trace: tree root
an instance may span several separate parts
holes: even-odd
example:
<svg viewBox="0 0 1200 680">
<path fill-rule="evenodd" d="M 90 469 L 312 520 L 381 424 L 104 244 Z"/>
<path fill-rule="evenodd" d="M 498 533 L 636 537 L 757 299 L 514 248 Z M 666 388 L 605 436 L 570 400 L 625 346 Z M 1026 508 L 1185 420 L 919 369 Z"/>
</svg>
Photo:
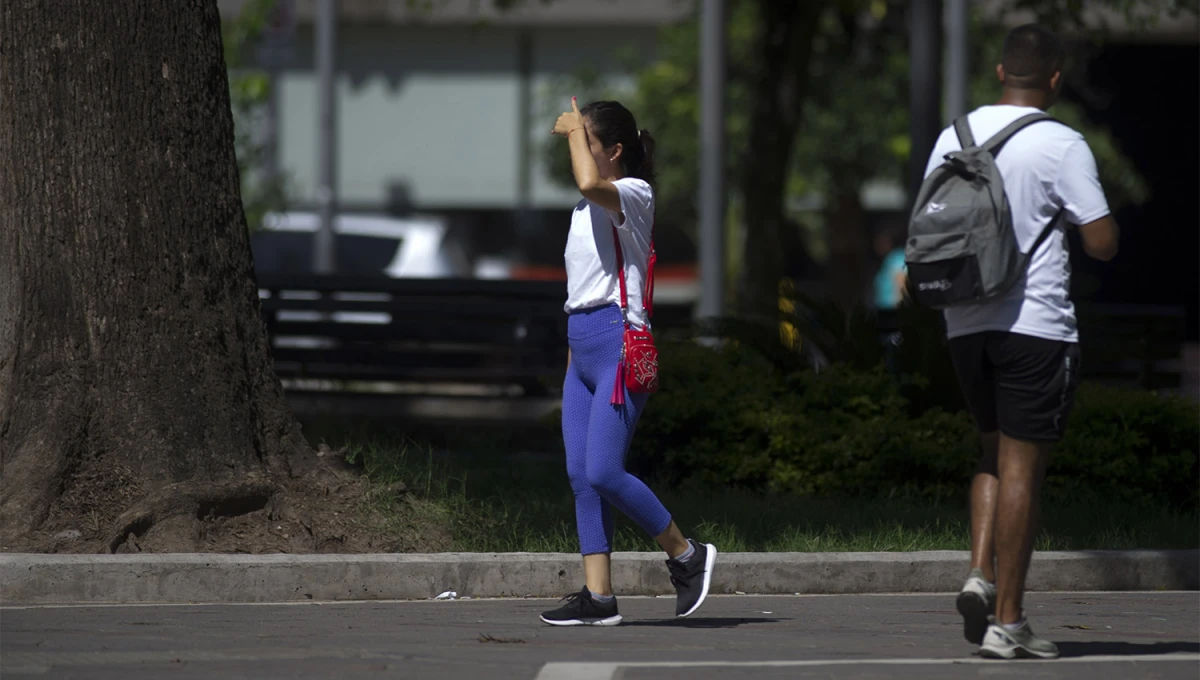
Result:
<svg viewBox="0 0 1200 680">
<path fill-rule="evenodd" d="M 192 516 L 200 520 L 210 517 L 232 517 L 250 513 L 264 508 L 278 489 L 277 485 L 255 476 L 235 481 L 222 483 L 189 481 L 169 485 L 156 492 L 121 515 L 116 522 L 116 528 L 107 543 L 108 550 L 115 554 L 131 536 L 140 537 L 155 525 L 173 517 Z"/>
</svg>

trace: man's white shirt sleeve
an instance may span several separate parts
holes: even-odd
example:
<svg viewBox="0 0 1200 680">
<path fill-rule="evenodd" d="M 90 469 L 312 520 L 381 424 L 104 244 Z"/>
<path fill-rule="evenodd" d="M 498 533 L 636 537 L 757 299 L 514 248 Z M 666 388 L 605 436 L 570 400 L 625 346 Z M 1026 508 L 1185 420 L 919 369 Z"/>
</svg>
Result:
<svg viewBox="0 0 1200 680">
<path fill-rule="evenodd" d="M 1110 214 L 1110 209 L 1100 183 L 1095 159 L 1085 140 L 1079 139 L 1069 145 L 1064 154 L 1054 187 L 1054 193 L 1059 199 L 1069 221 L 1076 225 L 1085 225 Z"/>
<path fill-rule="evenodd" d="M 924 175 L 924 178 L 928 178 L 931 173 L 937 168 L 943 164 L 945 155 L 954 151 L 960 150 L 957 143 L 957 135 L 951 127 L 943 130 L 937 140 L 928 160 Z"/>
</svg>

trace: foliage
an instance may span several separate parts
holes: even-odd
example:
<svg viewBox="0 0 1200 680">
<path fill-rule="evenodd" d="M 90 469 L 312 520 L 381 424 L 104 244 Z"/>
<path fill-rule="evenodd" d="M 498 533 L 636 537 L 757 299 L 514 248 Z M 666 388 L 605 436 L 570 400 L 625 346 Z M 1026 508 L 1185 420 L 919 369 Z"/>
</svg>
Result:
<svg viewBox="0 0 1200 680">
<path fill-rule="evenodd" d="M 927 379 L 905 379 L 878 366 L 867 368 L 832 362 L 819 371 L 784 368 L 749 343 L 733 339 L 714 349 L 683 340 L 663 344 L 660 360 L 664 384 L 642 418 L 632 452 L 631 469 L 671 487 L 695 485 L 814 496 L 882 496 L 957 497 L 964 494 L 978 455 L 975 426 L 966 412 L 942 408 Z M 1198 505 L 1196 485 L 1200 416 L 1194 404 L 1178 397 L 1086 384 L 1080 390 L 1067 435 L 1051 461 L 1047 488 L 1051 497 L 1080 502 L 1111 498 L 1194 511 Z M 957 391 L 956 384 L 937 387 Z"/>
<path fill-rule="evenodd" d="M 267 155 L 270 151 L 262 134 L 267 104 L 271 95 L 271 80 L 267 72 L 253 66 L 252 51 L 258 44 L 275 5 L 275 0 L 248 0 L 238 15 L 222 23 L 224 54 L 230 82 L 231 106 L 235 123 L 235 149 L 241 183 L 241 195 L 248 225 L 251 230 L 258 229 L 267 213 L 281 208 L 286 199 L 286 179 L 281 173 L 269 174 Z"/>
<path fill-rule="evenodd" d="M 908 57 L 904 2 L 847 3 L 841 12 L 827 12 L 813 47 L 815 53 L 813 86 L 805 112 L 793 162 L 790 187 L 793 198 L 813 191 L 830 199 L 840 192 L 856 195 L 862 184 L 875 178 L 902 181 L 909 152 Z"/>
<path fill-rule="evenodd" d="M 1080 499 L 1151 501 L 1179 508 L 1195 508 L 1198 504 L 1197 478 L 1199 474 L 1197 448 L 1200 443 L 1200 419 L 1195 402 L 1183 397 L 1162 395 L 1147 391 L 1084 385 L 1077 396 L 1066 439 L 1056 450 L 1047 483 L 1049 488 L 1063 497 Z"/>
<path fill-rule="evenodd" d="M 866 182 L 876 180 L 903 182 L 910 154 L 906 6 L 902 0 L 827 0 L 812 47 L 811 75 L 784 202 L 813 193 L 832 199 L 834 193 L 855 197 Z M 656 59 L 644 66 L 629 65 L 637 83 L 630 89 L 602 81 L 595 70 L 580 72 L 552 84 L 546 96 L 546 116 L 558 114 L 571 93 L 586 99 L 602 96 L 623 99 L 658 140 L 659 203 L 663 220 L 688 233 L 694 233 L 696 219 L 695 196 L 699 166 L 698 19 L 661 29 Z M 729 176 L 737 176 L 742 166 L 762 156 L 761 150 L 748 148 L 751 81 L 758 70 L 756 45 L 762 20 L 755 2 L 741 0 L 730 3 L 726 126 Z M 972 64 L 971 105 L 976 106 L 996 100 L 999 92 L 992 69 L 1006 30 L 1002 19 L 1013 12 L 1033 10 L 1039 19 L 1060 29 L 1080 26 L 1088 12 L 1076 0 L 1008 0 L 993 15 L 977 9 L 971 25 Z M 1088 122 L 1084 105 L 1067 97 L 1052 113 L 1087 136 L 1112 206 L 1142 202 L 1150 197 L 1147 184 L 1106 128 Z M 1108 0 L 1102 5 L 1142 27 L 1158 13 L 1195 12 L 1194 1 L 1160 3 L 1152 12 L 1142 4 L 1121 0 Z M 811 255 L 826 252 L 829 228 L 862 229 L 864 225 L 839 223 L 827 214 L 805 217 L 818 236 L 806 246 Z M 553 177 L 569 186 L 569 163 L 560 143 L 549 142 L 543 148 Z M 1068 73 L 1068 95 L 1076 91 L 1081 71 Z M 737 192 L 730 204 L 731 216 L 739 211 Z M 837 203 L 827 199 L 828 211 Z"/>
<path fill-rule="evenodd" d="M 934 408 L 912 416 L 898 382 L 881 367 L 866 371 L 835 363 L 820 371 L 785 372 L 777 369 L 758 351 L 735 341 L 715 351 L 685 342 L 664 346 L 660 358 L 664 386 L 643 417 L 634 446 L 633 465 L 640 472 L 674 486 L 685 482 L 807 495 L 948 495 L 958 490 L 971 471 L 974 441 L 969 420 Z"/>
<path fill-rule="evenodd" d="M 398 543 L 415 551 L 542 552 L 576 552 L 578 547 L 573 498 L 561 461 L 561 453 L 546 455 L 515 454 L 511 449 L 484 454 L 459 448 L 460 454 L 436 454 L 427 446 L 355 437 L 337 439 L 348 444 L 347 460 L 361 467 L 372 484 L 367 503 L 390 518 L 383 529 Z M 669 488 L 657 484 L 654 490 L 691 537 L 713 542 L 724 551 L 872 551 L 965 550 L 969 545 L 968 506 L 957 499 L 883 498 L 813 498 L 790 494 L 766 494 L 743 489 Z M 1046 499 L 1038 550 L 1195 548 L 1197 542 L 1195 513 L 1111 498 L 1102 504 L 1068 499 Z M 615 550 L 657 551 L 654 541 L 620 513 L 615 514 Z"/>
</svg>

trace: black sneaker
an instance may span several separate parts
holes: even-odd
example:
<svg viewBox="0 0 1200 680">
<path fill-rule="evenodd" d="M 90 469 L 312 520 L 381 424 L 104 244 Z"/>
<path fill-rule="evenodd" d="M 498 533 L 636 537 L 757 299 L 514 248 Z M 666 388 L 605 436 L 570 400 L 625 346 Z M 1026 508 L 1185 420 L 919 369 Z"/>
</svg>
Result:
<svg viewBox="0 0 1200 680">
<path fill-rule="evenodd" d="M 596 600 L 585 585 L 580 592 L 571 594 L 561 600 L 566 603 L 557 609 L 545 612 L 540 617 L 542 621 L 550 625 L 563 626 L 591 625 L 602 626 L 616 626 L 623 618 L 618 612 L 616 597 L 607 602 L 601 602 Z"/>
<path fill-rule="evenodd" d="M 713 566 L 718 552 L 712 544 L 700 544 L 691 539 L 687 539 L 695 549 L 693 556 L 686 562 L 668 558 L 667 563 L 670 573 L 670 578 L 677 591 L 677 599 L 676 616 L 686 617 L 698 609 L 704 601 L 709 591 Z"/>
</svg>

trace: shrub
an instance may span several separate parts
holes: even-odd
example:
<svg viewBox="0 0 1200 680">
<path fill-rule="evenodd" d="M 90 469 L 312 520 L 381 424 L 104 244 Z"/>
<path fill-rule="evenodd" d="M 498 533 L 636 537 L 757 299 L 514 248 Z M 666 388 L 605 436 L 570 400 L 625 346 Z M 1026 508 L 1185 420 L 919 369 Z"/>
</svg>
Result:
<svg viewBox="0 0 1200 680">
<path fill-rule="evenodd" d="M 1049 467 L 1047 483 L 1052 492 L 1065 497 L 1093 497 L 1148 501 L 1180 508 L 1196 508 L 1198 504 L 1200 412 L 1196 403 L 1184 397 L 1158 394 L 1144 390 L 1108 387 L 1084 383 L 1078 392 L 1065 439 L 1056 449 Z"/>
<path fill-rule="evenodd" d="M 781 370 L 762 353 L 735 341 L 713 350 L 688 341 L 661 344 L 662 391 L 652 399 L 640 423 L 630 458 L 633 472 L 674 486 L 695 484 L 807 495 L 944 497 L 964 494 L 976 464 L 978 448 L 973 422 L 965 412 L 927 405 L 949 401 L 929 394 L 930 381 L 898 379 L 881 367 L 869 371 L 836 363 L 818 372 Z M 1136 390 L 1083 385 L 1066 436 L 1052 460 L 1047 487 L 1050 494 L 1067 499 L 1120 498 L 1195 509 L 1197 503 L 1197 444 L 1200 440 L 1200 414 L 1193 402 Z"/>
</svg>

